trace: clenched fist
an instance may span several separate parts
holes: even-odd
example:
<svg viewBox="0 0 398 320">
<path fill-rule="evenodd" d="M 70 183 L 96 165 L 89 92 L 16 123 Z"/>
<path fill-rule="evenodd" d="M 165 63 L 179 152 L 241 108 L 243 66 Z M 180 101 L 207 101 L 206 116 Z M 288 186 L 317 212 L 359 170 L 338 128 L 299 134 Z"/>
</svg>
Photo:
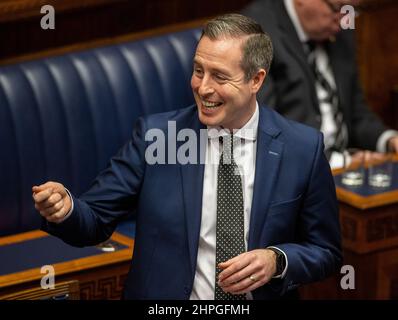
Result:
<svg viewBox="0 0 398 320">
<path fill-rule="evenodd" d="M 33 198 L 35 203 L 35 207 L 46 220 L 53 223 L 60 223 L 70 210 L 72 205 L 70 197 L 65 188 L 62 184 L 55 182 L 50 182 L 45 183 L 39 186 L 33 186 L 32 190 L 33 192 Z"/>
</svg>

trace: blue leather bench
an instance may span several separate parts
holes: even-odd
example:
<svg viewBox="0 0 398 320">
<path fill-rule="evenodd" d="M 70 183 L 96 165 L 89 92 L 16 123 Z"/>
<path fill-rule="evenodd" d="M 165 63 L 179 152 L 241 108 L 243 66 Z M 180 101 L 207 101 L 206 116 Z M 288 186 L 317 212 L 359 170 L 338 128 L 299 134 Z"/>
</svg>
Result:
<svg viewBox="0 0 398 320">
<path fill-rule="evenodd" d="M 110 158 L 130 136 L 135 120 L 142 115 L 182 108 L 194 102 L 190 86 L 190 78 L 192 71 L 192 59 L 200 33 L 200 29 L 190 29 L 180 32 L 172 33 L 155 37 L 12 65 L 0 67 L 0 236 L 32 230 L 40 227 L 40 218 L 33 205 L 31 195 L 31 187 L 49 180 L 61 182 L 77 195 L 82 194 L 93 179 L 106 165 Z"/>
</svg>

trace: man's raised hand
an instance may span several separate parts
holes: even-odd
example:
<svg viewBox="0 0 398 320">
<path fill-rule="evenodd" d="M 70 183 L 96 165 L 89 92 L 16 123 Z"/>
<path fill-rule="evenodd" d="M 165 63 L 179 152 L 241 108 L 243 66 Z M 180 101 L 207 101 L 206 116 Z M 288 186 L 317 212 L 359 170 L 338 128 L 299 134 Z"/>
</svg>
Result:
<svg viewBox="0 0 398 320">
<path fill-rule="evenodd" d="M 65 188 L 62 184 L 55 182 L 50 182 L 37 186 L 33 186 L 32 189 L 33 195 L 33 199 L 35 203 L 35 207 L 46 220 L 50 222 L 57 223 L 61 222 L 70 210 L 71 208 L 71 201 L 70 197 Z"/>
</svg>

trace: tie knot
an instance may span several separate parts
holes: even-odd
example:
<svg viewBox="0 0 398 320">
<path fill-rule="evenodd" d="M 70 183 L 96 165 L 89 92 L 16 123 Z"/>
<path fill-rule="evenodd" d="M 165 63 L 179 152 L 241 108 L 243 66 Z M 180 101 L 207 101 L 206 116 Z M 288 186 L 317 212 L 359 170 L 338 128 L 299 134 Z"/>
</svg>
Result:
<svg viewBox="0 0 398 320">
<path fill-rule="evenodd" d="M 228 134 L 230 135 L 222 136 L 219 139 L 222 152 L 222 156 L 221 157 L 223 164 L 231 164 L 233 157 L 233 136 L 232 134 Z"/>
<path fill-rule="evenodd" d="M 235 136 L 231 133 L 231 134 L 220 137 L 219 138 L 220 148 L 221 152 L 220 161 L 225 165 L 231 164 L 235 165 L 234 154 L 234 149 L 235 149 L 241 145 L 242 141 L 243 140 L 239 137 Z"/>
</svg>

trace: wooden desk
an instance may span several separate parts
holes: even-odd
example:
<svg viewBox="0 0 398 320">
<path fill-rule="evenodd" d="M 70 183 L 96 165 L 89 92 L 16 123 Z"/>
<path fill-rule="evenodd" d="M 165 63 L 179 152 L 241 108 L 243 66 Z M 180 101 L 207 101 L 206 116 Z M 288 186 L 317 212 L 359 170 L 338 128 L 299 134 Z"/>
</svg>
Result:
<svg viewBox="0 0 398 320">
<path fill-rule="evenodd" d="M 344 265 L 353 265 L 355 272 L 355 290 L 343 290 L 340 285 L 340 280 L 344 275 L 340 274 L 321 282 L 305 286 L 300 289 L 301 297 L 305 299 L 398 299 L 398 189 L 380 193 L 376 195 L 362 196 L 354 191 L 343 188 L 337 184 L 336 190 L 339 201 Z M 334 171 L 335 179 L 342 171 Z"/>
<path fill-rule="evenodd" d="M 53 248 L 66 247 L 71 255 L 76 254 L 81 256 L 76 259 L 64 261 L 56 263 L 48 263 L 48 260 L 31 262 L 31 265 L 37 265 L 36 267 L 12 273 L 0 272 L 0 296 L 23 290 L 40 286 L 40 281 L 45 274 L 40 273 L 42 266 L 49 264 L 53 266 L 55 271 L 55 283 L 70 280 L 78 280 L 80 288 L 80 299 L 120 299 L 125 279 L 131 263 L 134 240 L 117 233 L 113 234 L 110 240 L 116 248 L 114 252 L 104 252 L 100 248 L 92 247 L 85 250 L 92 250 L 87 254 L 81 254 L 80 248 L 73 248 L 63 243 L 58 239 L 47 234 L 41 231 L 33 231 L 7 237 L 0 238 L 0 252 L 7 249 L 7 246 L 23 245 L 18 247 L 22 253 L 25 245 L 30 247 L 26 257 L 20 256 L 13 257 L 13 259 L 27 259 L 30 254 L 32 259 L 39 253 L 37 248 L 40 243 L 35 243 L 35 241 L 47 241 Z M 65 260 L 61 255 L 55 256 L 55 252 L 51 259 Z M 4 264 L 0 267 L 0 271 L 4 270 L 8 267 Z M 42 250 L 48 250 L 48 246 L 44 246 Z"/>
</svg>

